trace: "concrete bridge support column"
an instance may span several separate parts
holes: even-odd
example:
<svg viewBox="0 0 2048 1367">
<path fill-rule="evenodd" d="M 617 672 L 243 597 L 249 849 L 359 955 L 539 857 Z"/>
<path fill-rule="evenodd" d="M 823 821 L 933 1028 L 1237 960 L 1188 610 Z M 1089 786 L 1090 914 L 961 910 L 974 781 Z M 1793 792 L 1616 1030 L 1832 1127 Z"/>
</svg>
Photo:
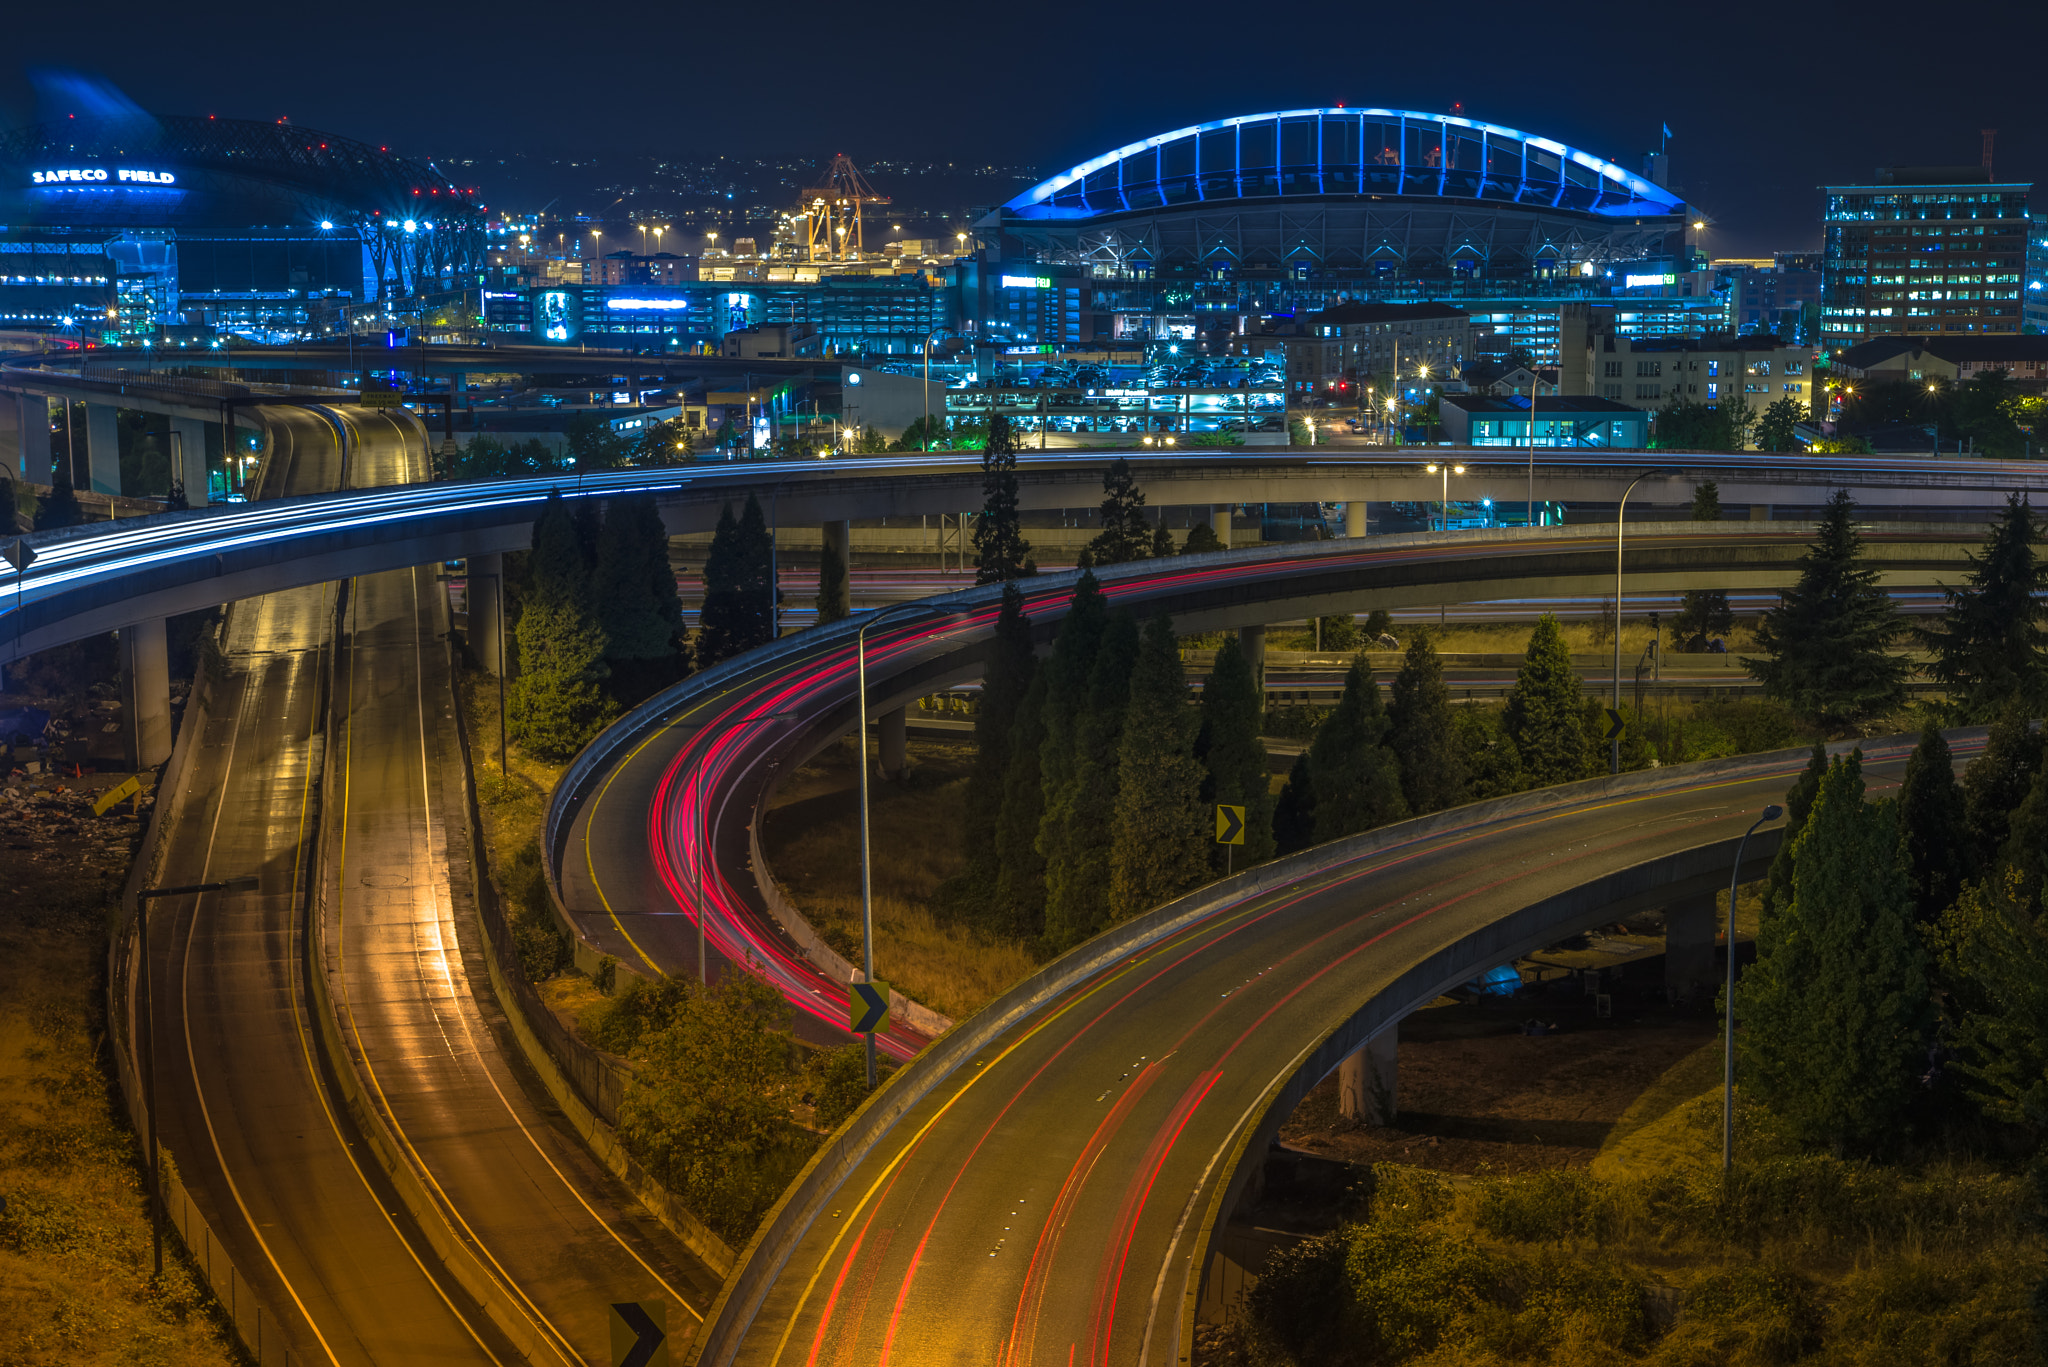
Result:
<svg viewBox="0 0 2048 1367">
<path fill-rule="evenodd" d="M 842 617 L 851 612 L 850 573 L 851 569 L 850 540 L 850 520 L 837 520 L 821 523 L 822 548 L 836 552 L 847 576 L 839 584 L 838 612 Z"/>
<path fill-rule="evenodd" d="M 19 398 L 20 468 L 23 477 L 30 483 L 44 485 L 51 484 L 53 463 L 49 404 L 45 395 L 25 394 Z"/>
<path fill-rule="evenodd" d="M 1345 535 L 1347 539 L 1365 537 L 1368 533 L 1368 503 L 1363 500 L 1352 500 L 1345 504 Z"/>
<path fill-rule="evenodd" d="M 1265 691 L 1265 652 L 1266 628 L 1262 625 L 1239 628 L 1238 634 L 1241 647 L 1251 671 L 1255 686 L 1263 699 Z"/>
<path fill-rule="evenodd" d="M 488 674 L 495 675 L 500 672 L 501 653 L 509 648 L 509 644 L 501 641 L 503 626 L 501 615 L 503 558 L 501 554 L 471 556 L 467 563 L 469 574 L 467 579 L 468 637 L 470 648 L 480 667 Z"/>
<path fill-rule="evenodd" d="M 207 443 L 206 424 L 202 420 L 174 415 L 170 420 L 170 430 L 173 438 L 174 454 L 180 462 L 173 475 L 182 482 L 188 504 L 192 507 L 206 506 L 209 501 L 206 456 Z"/>
<path fill-rule="evenodd" d="M 1374 1126 L 1391 1124 L 1397 1112 L 1398 1027 L 1398 1023 L 1388 1026 L 1339 1064 L 1340 1114 L 1347 1119 Z"/>
<path fill-rule="evenodd" d="M 118 496 L 122 493 L 117 409 L 109 405 L 89 403 L 85 406 L 89 480 L 89 487 L 93 492 Z"/>
<path fill-rule="evenodd" d="M 895 779 L 902 776 L 907 766 L 907 707 L 899 707 L 881 715 L 879 722 L 880 769 L 884 778 Z"/>
<path fill-rule="evenodd" d="M 1719 913 L 1715 895 L 1709 895 L 1670 905 L 1665 910 L 1666 928 L 1665 980 L 1667 989 L 1677 997 L 1696 1000 L 1712 996 L 1719 981 L 1715 950 Z"/>
<path fill-rule="evenodd" d="M 1229 504 L 1211 505 L 1210 516 L 1212 530 L 1224 549 L 1232 546 L 1232 524 L 1234 505 Z"/>
<path fill-rule="evenodd" d="M 157 619 L 122 628 L 119 633 L 121 685 L 126 722 L 126 757 L 131 769 L 152 768 L 168 759 L 172 746 L 165 621 Z"/>
</svg>

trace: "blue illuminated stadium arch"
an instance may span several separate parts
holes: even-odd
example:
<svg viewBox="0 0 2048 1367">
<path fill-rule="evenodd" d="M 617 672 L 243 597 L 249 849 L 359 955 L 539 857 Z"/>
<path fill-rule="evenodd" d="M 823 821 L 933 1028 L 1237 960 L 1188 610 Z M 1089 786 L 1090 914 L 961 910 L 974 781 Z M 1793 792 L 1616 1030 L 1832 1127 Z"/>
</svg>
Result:
<svg viewBox="0 0 2048 1367">
<path fill-rule="evenodd" d="M 1005 216 L 1041 220 L 1075 220 L 1220 202 L 1337 196 L 1409 196 L 1578 212 L 1605 218 L 1659 217 L 1683 213 L 1683 202 L 1668 190 L 1605 159 L 1523 131 L 1455 116 L 1396 110 L 1335 107 L 1271 112 L 1219 120 L 1164 133 L 1104 154 L 1036 185 L 1004 205 Z"/>
</svg>

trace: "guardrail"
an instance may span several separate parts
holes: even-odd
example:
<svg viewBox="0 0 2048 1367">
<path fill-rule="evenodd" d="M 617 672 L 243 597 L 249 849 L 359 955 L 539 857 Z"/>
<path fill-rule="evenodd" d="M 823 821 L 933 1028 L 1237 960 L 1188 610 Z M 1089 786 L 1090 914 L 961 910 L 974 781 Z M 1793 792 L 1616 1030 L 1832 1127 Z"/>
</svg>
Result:
<svg viewBox="0 0 2048 1367">
<path fill-rule="evenodd" d="M 203 655 L 171 756 L 159 782 L 144 846 L 124 886 L 121 915 L 108 946 L 108 1026 L 116 1077 L 137 1137 L 148 1134 L 149 1114 L 137 1062 L 137 1029 L 147 1025 L 137 1019 L 137 978 L 145 968 L 136 952 L 138 897 L 161 863 L 165 836 L 183 803 L 182 787 L 192 754 L 206 730 L 215 682 L 212 655 Z M 227 1316 L 240 1347 L 260 1367 L 292 1367 L 309 1359 L 294 1351 L 290 1322 L 281 1320 L 260 1289 L 248 1280 L 187 1190 L 170 1149 L 159 1143 L 163 1216 Z"/>
<path fill-rule="evenodd" d="M 1592 779 L 1492 800 L 1388 826 L 1282 859 L 1207 886 L 1105 932 L 1050 963 L 975 1012 L 886 1080 L 823 1146 L 763 1220 L 709 1314 L 688 1362 L 713 1367 L 731 1363 L 769 1288 L 813 1222 L 844 1181 L 907 1112 L 995 1040 L 1033 1017 L 1041 1008 L 1119 962 L 1244 901 L 1300 883 L 1349 862 L 1451 831 L 1478 827 L 1541 810 L 1626 794 L 1638 795 L 1697 782 L 1703 775 L 1728 777 L 1804 759 L 1805 751 L 1793 750 Z M 1212 1200 L 1211 1214 L 1228 1208 Z"/>
</svg>

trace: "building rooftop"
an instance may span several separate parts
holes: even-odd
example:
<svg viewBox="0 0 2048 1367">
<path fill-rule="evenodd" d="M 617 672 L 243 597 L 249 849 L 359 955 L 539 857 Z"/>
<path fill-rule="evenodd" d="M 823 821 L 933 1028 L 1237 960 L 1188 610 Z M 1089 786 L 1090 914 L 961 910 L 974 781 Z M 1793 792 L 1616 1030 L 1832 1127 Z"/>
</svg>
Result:
<svg viewBox="0 0 2048 1367">
<path fill-rule="evenodd" d="M 1308 325 L 1339 325 L 1404 322 L 1428 319 L 1469 318 L 1469 311 L 1439 302 L 1408 303 L 1353 303 L 1341 305 L 1310 315 L 1302 321 Z"/>
<path fill-rule="evenodd" d="M 1640 417 L 1646 415 L 1644 410 L 1612 400 L 1586 396 L 1546 396 L 1540 399 L 1538 418 L 1568 414 L 1605 414 Z M 1530 408 L 1529 400 L 1524 396 L 1496 397 L 1472 394 L 1439 396 L 1440 405 L 1454 406 L 1468 414 L 1489 414 L 1526 416 Z"/>
<path fill-rule="evenodd" d="M 2001 361 L 2048 361 L 2048 335 L 2011 333 L 1970 336 L 1895 335 L 1872 338 L 1837 353 L 1832 360 L 1839 369 L 1864 370 L 1906 353 L 1926 353 L 1955 364 L 1979 364 Z"/>
</svg>

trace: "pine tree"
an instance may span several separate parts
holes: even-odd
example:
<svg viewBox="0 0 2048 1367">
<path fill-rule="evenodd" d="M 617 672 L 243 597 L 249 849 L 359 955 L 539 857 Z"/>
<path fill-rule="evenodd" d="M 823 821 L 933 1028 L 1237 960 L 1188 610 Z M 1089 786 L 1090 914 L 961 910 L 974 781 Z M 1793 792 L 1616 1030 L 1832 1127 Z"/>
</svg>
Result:
<svg viewBox="0 0 2048 1367">
<path fill-rule="evenodd" d="M 551 593 L 587 609 L 591 600 L 589 561 L 585 553 L 583 534 L 575 516 L 557 490 L 551 490 L 535 522 L 529 567 L 530 591 L 535 594 Z"/>
<path fill-rule="evenodd" d="M 1411 636 L 1402 667 L 1392 682 L 1389 715 L 1392 730 L 1390 744 L 1399 762 L 1403 791 L 1410 811 L 1419 815 L 1447 808 L 1464 800 L 1463 762 L 1456 743 L 1450 691 L 1443 680 L 1441 662 L 1428 629 L 1419 627 Z"/>
<path fill-rule="evenodd" d="M 1241 869 L 1271 858 L 1274 852 L 1273 808 L 1266 751 L 1260 735 L 1260 697 L 1247 659 L 1234 633 L 1226 635 L 1215 656 L 1201 695 L 1202 759 L 1209 776 L 1207 792 L 1214 804 L 1245 807 L 1245 844 L 1229 855 L 1221 845 L 1211 847 L 1211 862 L 1216 873 L 1227 867 Z"/>
<path fill-rule="evenodd" d="M 1029 543 L 1023 538 L 1019 508 L 1016 444 L 1006 415 L 996 414 L 991 422 L 989 441 L 983 452 L 984 506 L 971 534 L 976 551 L 976 584 L 1007 582 L 1036 572 Z"/>
<path fill-rule="evenodd" d="M 2044 762 L 2044 736 L 2033 730 L 2026 714 L 2015 708 L 2007 710 L 1990 728 L 1982 754 L 1967 767 L 1962 782 L 1968 836 L 1966 877 L 1977 878 L 1988 874 L 2008 841 L 2013 815 L 2025 801 Z"/>
<path fill-rule="evenodd" d="M 1908 763 L 1898 798 L 1901 839 L 1916 916 L 1923 925 L 1933 925 L 1958 894 L 1965 876 L 1965 849 L 1968 837 L 1963 792 L 1955 777 L 1951 751 L 1939 728 L 1929 721 Z"/>
<path fill-rule="evenodd" d="M 2048 629 L 2044 629 L 2041 595 L 2048 592 L 2048 569 L 2037 558 L 2033 545 L 2041 530 L 2024 494 L 2009 494 L 2004 514 L 1990 526 L 1980 552 L 1971 555 L 1964 588 L 1947 590 L 1947 607 L 1941 627 L 1919 633 L 1937 656 L 1929 671 L 1946 687 L 1952 711 L 1960 721 L 1982 723 L 1997 715 L 2010 702 L 2037 711 L 2048 689 Z"/>
<path fill-rule="evenodd" d="M 723 509 L 704 567 L 705 594 L 700 614 L 699 660 L 705 667 L 766 643 L 773 637 L 769 604 L 769 546 L 765 518 L 756 499 L 750 494 L 739 519 L 734 518 L 729 504 Z"/>
<path fill-rule="evenodd" d="M 1169 557 L 1177 554 L 1178 550 L 1171 533 L 1162 520 L 1155 529 L 1151 540 L 1150 555 L 1155 558 Z"/>
<path fill-rule="evenodd" d="M 1829 760 L 1825 744 L 1817 741 L 1814 745 L 1807 765 L 1785 795 L 1785 818 L 1778 851 L 1768 871 L 1763 905 L 1767 915 L 1780 910 L 1790 901 L 1793 890 L 1794 853 L 1798 835 L 1805 825 L 1828 767 Z"/>
<path fill-rule="evenodd" d="M 1758 958 L 1737 987 L 1740 1070 L 1745 1086 L 1804 1142 L 1841 1152 L 1878 1150 L 1895 1136 L 1917 1083 L 1932 1022 L 1926 956 L 1913 929 L 1913 900 L 1898 848 L 1895 804 L 1866 805 L 1859 757 L 1854 755 L 1831 763 L 1797 843 L 1793 897 L 1783 913 L 1765 919 L 1758 940 Z"/>
<path fill-rule="evenodd" d="M 1272 825 L 1276 853 L 1283 856 L 1309 848 L 1315 843 L 1315 793 L 1308 755 L 1305 751 L 1296 757 L 1274 807 Z"/>
<path fill-rule="evenodd" d="M 1339 704 L 1317 730 L 1306 755 L 1315 798 L 1315 841 L 1320 844 L 1406 818 L 1409 813 L 1401 790 L 1398 760 L 1387 744 L 1389 726 L 1375 679 L 1363 655 L 1353 660 Z"/>
<path fill-rule="evenodd" d="M 617 712 L 600 687 L 610 672 L 604 662 L 605 636 L 586 610 L 552 582 L 540 582 L 526 598 L 516 630 L 520 674 L 512 681 L 508 705 L 510 735 L 532 754 L 547 761 L 572 758 Z"/>
<path fill-rule="evenodd" d="M 2036 774 L 2026 797 L 2011 816 L 2008 836 L 2000 851 L 1996 872 L 2004 871 L 2019 889 L 2017 899 L 2029 917 L 2038 916 L 2042 903 L 2043 875 L 2048 872 L 2048 765 L 2044 765 Z"/>
<path fill-rule="evenodd" d="M 1509 795 L 1528 787 L 1523 774 L 1519 750 L 1505 729 L 1501 710 L 1467 706 L 1453 710 L 1453 739 L 1464 776 L 1468 801 L 1480 801 Z"/>
<path fill-rule="evenodd" d="M 1045 736 L 1045 707 L 1050 670 L 1037 668 L 1021 700 L 1009 743 L 1009 764 L 1004 779 L 994 843 L 995 881 L 986 905 L 986 918 L 995 931 L 1029 942 L 1041 941 L 1045 930 L 1045 862 L 1037 844 L 1046 803 L 1041 760 Z"/>
<path fill-rule="evenodd" d="M 1118 456 L 1105 473 L 1103 481 L 1104 497 L 1100 506 L 1100 532 L 1086 547 L 1090 565 L 1106 565 L 1130 562 L 1148 556 L 1153 536 L 1144 516 L 1145 496 L 1136 484 L 1127 459 Z"/>
<path fill-rule="evenodd" d="M 53 472 L 50 492 L 40 497 L 35 518 L 35 530 L 42 531 L 80 525 L 86 521 L 84 511 L 78 500 L 71 480 L 67 461 L 58 461 Z"/>
<path fill-rule="evenodd" d="M 652 496 L 643 494 L 612 499 L 606 512 L 590 596 L 605 635 L 614 696 L 629 707 L 681 677 L 687 666 L 686 648 L 682 647 L 681 605 L 669 559 L 667 533 Z"/>
<path fill-rule="evenodd" d="M 975 719 L 976 756 L 968 783 L 961 832 L 967 867 L 942 900 L 967 912 L 980 912 L 995 892 L 999 871 L 999 834 L 1007 780 L 1013 757 L 1012 741 L 1020 725 L 1020 712 L 1035 672 L 1036 661 L 1021 592 L 1012 584 L 1005 584 L 994 630 L 987 646 L 980 699 Z"/>
<path fill-rule="evenodd" d="M 1182 545 L 1181 553 L 1190 555 L 1221 551 L 1227 549 L 1210 524 L 1204 520 L 1190 527 Z"/>
<path fill-rule="evenodd" d="M 1110 921 L 1126 920 L 1162 904 L 1206 879 L 1209 873 L 1210 824 L 1200 797 L 1205 775 L 1193 752 L 1196 723 L 1189 709 L 1187 683 L 1169 618 L 1159 615 L 1145 626 L 1129 683 L 1127 708 L 1119 743 L 1110 868 Z"/>
<path fill-rule="evenodd" d="M 1547 612 L 1534 629 L 1515 685 L 1504 707 L 1505 729 L 1517 747 L 1525 780 L 1529 786 L 1544 786 L 1581 779 L 1591 772 L 1582 717 L 1583 707 L 1581 685 L 1556 618 Z"/>
<path fill-rule="evenodd" d="M 849 615 L 850 580 L 846 563 L 836 546 L 828 539 L 823 546 L 820 559 L 819 585 L 815 601 L 818 623 L 822 625 L 843 619 Z"/>
<path fill-rule="evenodd" d="M 1675 648 L 1690 651 L 1704 651 L 1710 638 L 1726 638 L 1733 630 L 1733 616 L 1726 592 L 1722 590 L 1695 590 L 1686 592 L 1674 625 Z M 1722 516 L 1717 483 L 1709 481 L 1696 486 L 1690 520 L 1702 522 L 1719 522 Z"/>
<path fill-rule="evenodd" d="M 1854 504 L 1846 490 L 1838 490 L 1830 501 L 1815 543 L 1802 559 L 1799 584 L 1781 594 L 1779 606 L 1766 613 L 1756 637 L 1766 656 L 1742 660 L 1744 667 L 1763 684 L 1767 694 L 1803 714 L 1828 724 L 1852 721 L 1901 704 L 1909 665 L 1888 650 L 1908 629 L 1872 569 L 1859 564 L 1863 543 L 1852 522 Z"/>
<path fill-rule="evenodd" d="M 1046 943 L 1058 953 L 1088 938 L 1109 923 L 1112 842 L 1119 777 L 1118 760 L 1132 674 L 1138 653 L 1139 631 L 1129 612 L 1113 611 L 1106 617 L 1083 701 L 1069 724 L 1071 749 L 1064 757 L 1064 781 L 1056 788 L 1052 761 L 1046 763 L 1046 807 L 1040 833 L 1040 848 L 1046 859 Z M 1048 750 L 1055 739 L 1048 728 Z"/>
</svg>

